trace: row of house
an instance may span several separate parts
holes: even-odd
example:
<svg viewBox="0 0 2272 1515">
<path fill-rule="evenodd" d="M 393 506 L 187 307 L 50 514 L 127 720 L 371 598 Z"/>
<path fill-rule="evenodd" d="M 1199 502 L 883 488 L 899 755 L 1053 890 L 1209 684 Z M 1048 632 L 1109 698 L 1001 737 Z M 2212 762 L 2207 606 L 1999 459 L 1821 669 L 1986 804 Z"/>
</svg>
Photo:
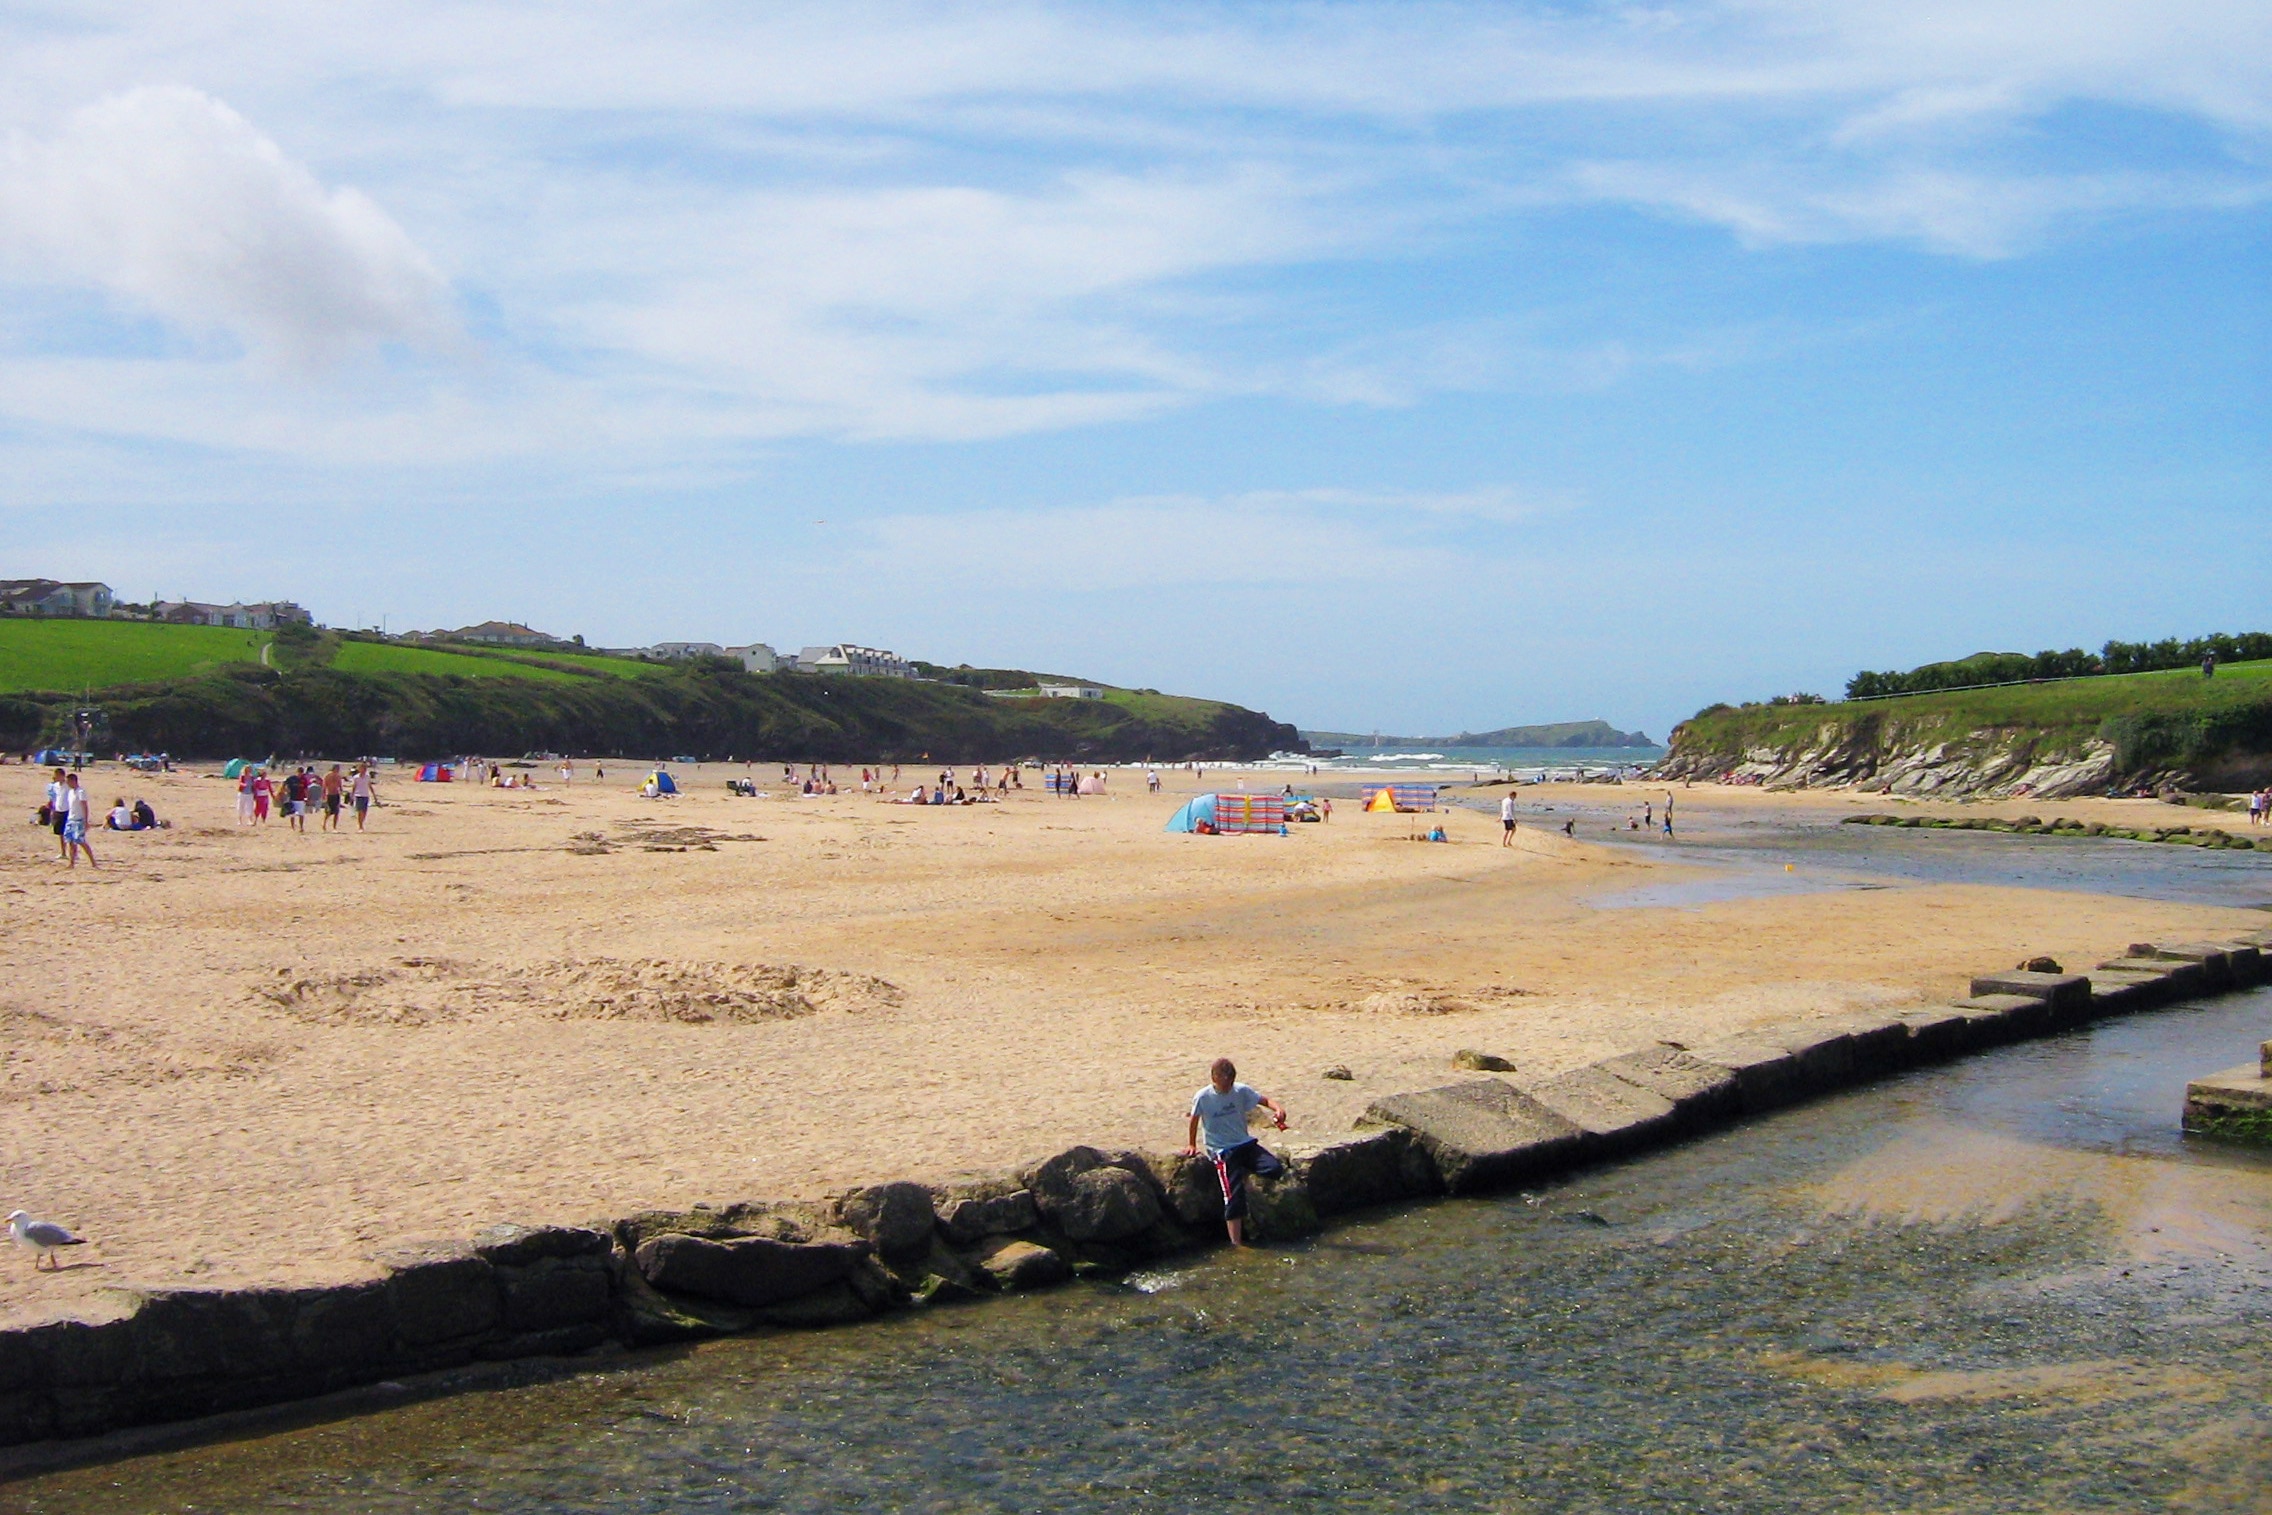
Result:
<svg viewBox="0 0 2272 1515">
<path fill-rule="evenodd" d="M 0 615 L 75 618 L 131 618 L 173 623 L 269 630 L 285 624 L 312 624 L 312 617 L 305 609 L 290 601 L 212 603 L 158 600 L 147 606 L 119 603 L 109 585 L 91 581 L 60 581 L 44 578 L 0 580 Z"/>
<path fill-rule="evenodd" d="M 703 656 L 728 658 L 740 662 L 746 671 L 762 673 L 793 672 L 847 676 L 915 678 L 913 664 L 890 651 L 851 644 L 807 645 L 794 655 L 784 657 L 768 644 L 723 645 L 710 642 L 667 642 L 632 650 L 633 654 L 678 660 Z"/>
<path fill-rule="evenodd" d="M 730 645 L 707 641 L 670 641 L 639 647 L 589 649 L 608 655 L 675 660 L 709 657 L 731 659 L 753 673 L 793 672 L 871 677 L 915 678 L 914 665 L 892 652 L 848 643 L 806 647 L 786 657 L 764 642 Z M 566 648 L 573 643 L 518 623 L 490 621 L 452 631 L 433 634 L 436 638 L 522 648 Z"/>
</svg>

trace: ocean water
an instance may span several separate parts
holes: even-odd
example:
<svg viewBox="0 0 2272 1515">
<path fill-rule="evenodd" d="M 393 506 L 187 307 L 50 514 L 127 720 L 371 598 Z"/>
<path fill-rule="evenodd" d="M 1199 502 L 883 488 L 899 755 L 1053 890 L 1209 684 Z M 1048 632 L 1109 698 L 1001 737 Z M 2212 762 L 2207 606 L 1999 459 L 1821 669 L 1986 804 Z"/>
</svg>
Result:
<svg viewBox="0 0 2272 1515">
<path fill-rule="evenodd" d="M 1511 771 L 1527 775 L 1539 771 L 1564 772 L 1645 767 L 1661 759 L 1666 749 L 1655 747 L 1589 748 L 1498 748 L 1445 746 L 1349 749 L 1341 758 L 1316 760 L 1321 769 L 1338 773 L 1381 771 L 1385 769 L 1453 773 Z"/>
</svg>

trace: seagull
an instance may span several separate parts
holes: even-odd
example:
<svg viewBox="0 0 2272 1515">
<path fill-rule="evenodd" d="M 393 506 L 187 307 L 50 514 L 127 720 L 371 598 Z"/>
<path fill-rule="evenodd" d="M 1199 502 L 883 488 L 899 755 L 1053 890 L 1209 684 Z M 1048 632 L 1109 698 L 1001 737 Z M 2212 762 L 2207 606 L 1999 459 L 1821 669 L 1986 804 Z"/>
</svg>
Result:
<svg viewBox="0 0 2272 1515">
<path fill-rule="evenodd" d="M 86 1244 L 85 1239 L 75 1235 L 63 1226 L 33 1219 L 21 1209 L 9 1213 L 7 1219 L 10 1235 L 17 1245 L 35 1252 L 35 1271 L 43 1260 L 51 1262 L 56 1249 Z M 61 1265 L 55 1264 L 49 1271 L 58 1271 Z"/>
</svg>

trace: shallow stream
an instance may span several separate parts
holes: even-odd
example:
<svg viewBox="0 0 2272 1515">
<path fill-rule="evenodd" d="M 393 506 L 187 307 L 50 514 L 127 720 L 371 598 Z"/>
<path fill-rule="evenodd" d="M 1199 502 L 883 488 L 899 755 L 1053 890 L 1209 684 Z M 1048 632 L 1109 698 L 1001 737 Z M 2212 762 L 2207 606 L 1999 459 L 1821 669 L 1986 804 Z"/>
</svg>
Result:
<svg viewBox="0 0 2272 1515">
<path fill-rule="evenodd" d="M 2243 1061 L 2272 1029 L 2272 992 L 2103 1025 L 1865 1089 L 1537 1193 L 1384 1213 L 1295 1248 L 1207 1256 L 1176 1270 L 824 1333 L 726 1341 L 534 1384 L 446 1396 L 45 1476 L 0 1491 L 0 1504 L 27 1512 L 292 1511 L 1265 1510 L 1305 1500 L 1350 1510 L 2113 1510 L 2272 1507 L 2272 1159 L 2179 1138 L 2176 1117 L 2187 1078 Z"/>
</svg>

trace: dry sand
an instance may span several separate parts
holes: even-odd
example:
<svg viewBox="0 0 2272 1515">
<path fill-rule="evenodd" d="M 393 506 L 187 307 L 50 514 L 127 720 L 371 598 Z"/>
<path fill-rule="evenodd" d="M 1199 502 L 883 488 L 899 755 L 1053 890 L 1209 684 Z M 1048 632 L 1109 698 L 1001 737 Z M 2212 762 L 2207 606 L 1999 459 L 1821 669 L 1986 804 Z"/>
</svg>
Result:
<svg viewBox="0 0 2272 1515">
<path fill-rule="evenodd" d="M 1227 1052 L 1311 1134 L 1340 1131 L 1375 1095 L 1446 1079 L 1453 1050 L 1479 1047 L 1543 1072 L 1661 1037 L 1696 1042 L 1766 1020 L 1962 995 L 1967 975 L 2041 952 L 2090 963 L 2133 940 L 2261 927 L 2260 913 L 2033 890 L 1923 886 L 1743 899 L 1694 908 L 1602 909 L 1587 901 L 1695 871 L 1528 826 L 1509 851 L 1488 814 L 1453 813 L 1448 847 L 1407 841 L 1413 818 L 1338 813 L 1285 839 L 1167 836 L 1159 828 L 1188 777 L 1152 798 L 1123 770 L 1110 797 L 915 811 L 865 799 L 730 798 L 723 766 L 688 772 L 680 800 L 640 801 L 631 764 L 526 793 L 385 779 L 367 835 L 237 826 L 232 785 L 206 773 L 92 779 L 96 802 L 140 792 L 177 825 L 164 833 L 94 838 L 105 869 L 66 871 L 49 835 L 20 823 L 0 859 L 0 1113 L 9 1157 L 0 1202 L 75 1226 L 97 1241 L 57 1275 L 0 1259 L 0 1319 L 96 1310 L 115 1286 L 300 1281 L 367 1275 L 371 1249 L 406 1238 L 463 1237 L 494 1221 L 586 1221 L 643 1207 L 811 1195 L 868 1181 L 1000 1170 L 1077 1141 L 1172 1148 L 1208 1058 Z M 1884 810 L 1882 796 L 1780 795 L 1711 787 L 1679 792 L 1684 835 L 1776 810 Z M 0 768 L 0 797 L 19 819 L 37 804 L 42 771 Z M 2127 824 L 2175 813 L 2144 802 L 2052 807 Z M 1526 788 L 1525 802 L 1615 807 L 1620 795 Z"/>
</svg>

